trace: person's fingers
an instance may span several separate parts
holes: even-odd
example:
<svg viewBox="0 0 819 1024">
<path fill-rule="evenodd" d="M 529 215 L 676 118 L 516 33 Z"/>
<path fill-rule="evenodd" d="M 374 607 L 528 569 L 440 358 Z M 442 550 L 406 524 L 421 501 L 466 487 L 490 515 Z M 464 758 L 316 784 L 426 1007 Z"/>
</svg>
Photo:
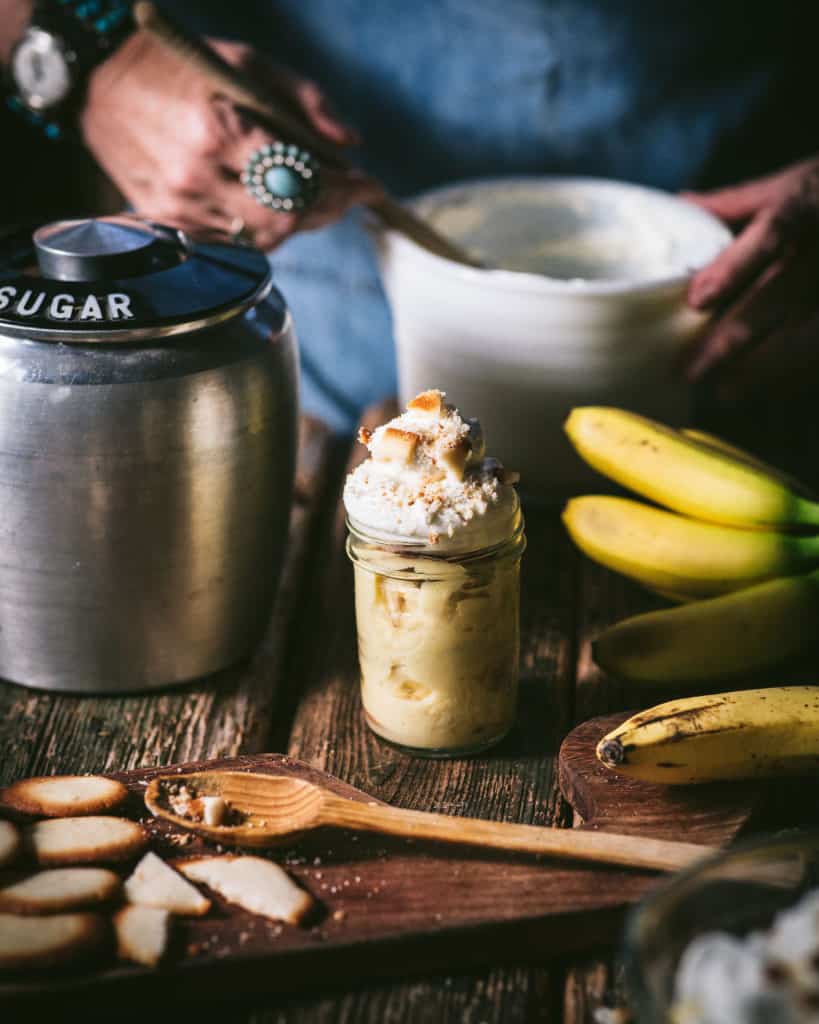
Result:
<svg viewBox="0 0 819 1024">
<path fill-rule="evenodd" d="M 383 186 L 356 168 L 340 169 L 321 165 L 319 160 L 320 185 L 318 198 L 315 205 L 326 205 L 326 197 L 330 191 L 348 193 L 347 206 L 363 202 L 376 201 L 384 196 Z M 229 181 L 238 181 L 250 158 L 258 149 L 273 142 L 274 138 L 260 126 L 253 125 L 234 138 L 224 155 L 224 173 Z"/>
<path fill-rule="evenodd" d="M 695 275 L 689 288 L 688 303 L 696 309 L 708 309 L 733 297 L 768 265 L 782 254 L 791 236 L 792 219 L 786 207 L 777 207 L 760 211 L 741 233 L 736 240 L 719 254 L 714 261 Z"/>
<path fill-rule="evenodd" d="M 219 203 L 233 217 L 242 218 L 257 247 L 265 250 L 274 248 L 296 230 L 308 230 L 318 228 L 337 220 L 351 205 L 366 202 L 381 195 L 380 189 L 367 179 L 357 181 L 328 171 L 315 203 L 299 214 L 289 214 L 270 210 L 251 197 L 237 180 L 233 183 L 225 182 L 219 196 Z"/>
<path fill-rule="evenodd" d="M 298 80 L 292 84 L 294 95 L 313 126 L 330 140 L 342 146 L 357 145 L 360 141 L 360 136 L 353 127 L 343 122 L 322 90 L 311 80 Z"/>
<path fill-rule="evenodd" d="M 802 315 L 781 326 L 745 355 L 740 358 L 730 374 L 718 386 L 717 393 L 721 400 L 733 403 L 763 396 L 768 400 L 783 400 L 814 392 L 816 376 L 819 371 L 819 312 L 808 316 Z"/>
<path fill-rule="evenodd" d="M 303 113 L 315 128 L 330 140 L 341 146 L 355 145 L 361 141 L 358 133 L 341 119 L 320 87 L 314 82 L 277 65 L 261 54 L 243 45 L 210 39 L 210 45 L 228 61 L 240 67 L 259 87 L 269 92 L 272 98 L 284 103 L 291 113 Z"/>
<path fill-rule="evenodd" d="M 246 190 L 239 178 L 250 156 L 259 148 L 273 141 L 269 133 L 256 126 L 238 137 L 226 154 L 221 177 L 212 187 L 214 202 L 233 217 L 243 219 L 257 246 L 263 249 L 272 249 L 295 230 L 316 228 L 336 220 L 352 205 L 379 200 L 383 195 L 382 187 L 358 171 L 342 171 L 330 168 L 320 170 L 319 189 L 315 202 L 300 214 L 289 214 L 272 210 L 258 203 Z"/>
<path fill-rule="evenodd" d="M 314 128 L 332 142 L 343 147 L 359 144 L 361 140 L 357 131 L 342 119 L 327 96 L 318 84 L 265 60 L 255 60 L 252 66 L 253 74 L 257 82 L 274 96 L 292 107 L 294 113 L 304 115 Z"/>
<path fill-rule="evenodd" d="M 765 337 L 802 305 L 813 289 L 813 283 L 805 268 L 815 266 L 814 254 L 797 253 L 787 260 L 779 260 L 766 270 L 745 294 L 710 327 L 688 355 L 686 372 L 689 379 L 696 380 L 711 371 L 714 366 L 727 360 Z"/>
<path fill-rule="evenodd" d="M 329 172 L 321 186 L 318 201 L 304 212 L 299 227 L 308 230 L 316 229 L 332 222 L 344 214 L 350 207 L 377 202 L 384 198 L 384 191 L 378 183 L 355 170 L 341 174 L 333 174 Z"/>
<path fill-rule="evenodd" d="M 245 134 L 236 134 L 240 129 L 240 121 L 225 107 L 220 113 L 229 135 L 220 161 L 202 166 L 202 179 L 178 181 L 172 189 L 161 188 L 147 194 L 141 205 L 156 219 L 165 218 L 174 225 L 184 221 L 184 229 L 193 233 L 211 230 L 230 235 L 237 223 L 242 223 L 260 248 L 272 249 L 296 228 L 298 217 L 294 214 L 274 213 L 256 202 L 246 191 L 239 178 L 247 159 L 254 150 L 271 141 L 271 136 L 258 127 Z"/>
<path fill-rule="evenodd" d="M 738 185 L 705 192 L 685 191 L 681 193 L 682 197 L 704 208 L 718 217 L 730 223 L 747 219 L 752 216 L 763 206 L 773 201 L 782 178 L 782 171 Z"/>
<path fill-rule="evenodd" d="M 211 197 L 190 197 L 185 199 L 149 192 L 142 195 L 137 203 L 140 215 L 150 220 L 182 229 L 196 238 L 214 235 L 229 236 L 235 224 L 236 216 L 214 202 Z"/>
<path fill-rule="evenodd" d="M 220 202 L 231 223 L 241 221 L 256 247 L 266 251 L 273 249 L 301 226 L 301 218 L 298 214 L 272 210 L 261 205 L 246 192 L 238 182 L 234 186 L 228 185 L 220 197 Z"/>
<path fill-rule="evenodd" d="M 777 263 L 766 271 L 747 293 L 740 300 L 725 311 L 707 330 L 688 355 L 686 362 L 686 376 L 692 381 L 700 379 L 716 366 L 749 345 L 754 337 L 759 337 L 764 325 L 773 317 L 767 306 L 771 291 L 776 289 L 778 283 L 781 289 L 782 263 Z"/>
</svg>

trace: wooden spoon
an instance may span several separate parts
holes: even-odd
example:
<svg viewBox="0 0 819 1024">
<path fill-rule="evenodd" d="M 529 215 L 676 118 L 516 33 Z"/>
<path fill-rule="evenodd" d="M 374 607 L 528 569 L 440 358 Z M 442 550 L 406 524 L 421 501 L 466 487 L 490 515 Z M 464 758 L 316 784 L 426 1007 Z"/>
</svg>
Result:
<svg viewBox="0 0 819 1024">
<path fill-rule="evenodd" d="M 290 841 L 307 832 L 328 826 L 409 838 L 454 843 L 655 870 L 678 870 L 717 851 L 706 846 L 603 832 L 510 824 L 395 808 L 342 797 L 317 784 L 291 776 L 216 770 L 184 775 L 159 776 L 150 782 L 145 794 L 146 805 L 153 814 L 183 828 L 192 830 L 218 843 L 248 847 L 267 847 Z M 221 796 L 240 823 L 214 826 L 174 813 L 168 806 L 168 787 L 184 784 L 194 796 Z"/>
<path fill-rule="evenodd" d="M 133 6 L 133 18 L 138 27 L 148 32 L 188 63 L 195 65 L 200 73 L 212 82 L 215 88 L 238 104 L 251 110 L 266 122 L 277 134 L 309 150 L 329 165 L 342 168 L 349 165 L 342 151 L 308 124 L 303 113 L 281 98 L 274 99 L 269 92 L 260 90 L 242 71 L 231 65 L 203 42 L 190 35 L 164 12 L 160 12 L 151 0 L 139 0 Z M 448 260 L 472 267 L 483 267 L 481 263 L 393 198 L 388 196 L 379 202 L 370 204 L 370 208 L 385 225 L 403 234 L 425 249 Z"/>
</svg>

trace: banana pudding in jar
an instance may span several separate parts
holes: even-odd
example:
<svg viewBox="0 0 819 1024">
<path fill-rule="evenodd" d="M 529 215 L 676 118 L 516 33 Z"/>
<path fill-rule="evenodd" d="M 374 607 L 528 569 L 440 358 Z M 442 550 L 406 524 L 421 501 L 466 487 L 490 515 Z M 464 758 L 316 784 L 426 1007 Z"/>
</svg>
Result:
<svg viewBox="0 0 819 1024">
<path fill-rule="evenodd" d="M 349 532 L 347 549 L 354 566 L 356 613 L 363 705 L 367 723 L 376 734 L 416 755 L 459 756 L 486 749 L 501 740 L 515 721 L 519 663 L 519 566 L 525 543 L 522 514 L 512 475 L 497 460 L 486 457 L 479 423 L 463 419 L 439 391 L 428 391 L 411 400 L 405 413 L 371 433 L 362 429 L 358 439 L 369 448 L 370 457 L 348 476 L 344 492 Z"/>
</svg>

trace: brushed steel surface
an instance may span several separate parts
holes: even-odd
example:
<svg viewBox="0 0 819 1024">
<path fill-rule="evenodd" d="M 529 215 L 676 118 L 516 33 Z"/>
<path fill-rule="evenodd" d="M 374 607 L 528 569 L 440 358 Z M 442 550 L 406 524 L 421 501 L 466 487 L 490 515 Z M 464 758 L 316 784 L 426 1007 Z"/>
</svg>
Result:
<svg viewBox="0 0 819 1024">
<path fill-rule="evenodd" d="M 159 687 L 212 673 L 246 656 L 260 637 L 271 612 L 287 532 L 295 465 L 297 370 L 295 335 L 282 306 L 268 314 L 264 304 L 242 319 L 152 347 L 63 346 L 0 335 L 0 677 L 29 686 L 67 691 L 123 691 Z"/>
</svg>

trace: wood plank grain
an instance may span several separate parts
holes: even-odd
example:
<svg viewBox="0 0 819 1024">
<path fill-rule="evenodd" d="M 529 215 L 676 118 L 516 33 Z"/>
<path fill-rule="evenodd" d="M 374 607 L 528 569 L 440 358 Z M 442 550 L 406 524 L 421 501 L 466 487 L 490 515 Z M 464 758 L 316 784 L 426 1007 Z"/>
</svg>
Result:
<svg viewBox="0 0 819 1024">
<path fill-rule="evenodd" d="M 253 1015 L 250 1024 L 290 1024 L 309 1020 L 311 1024 L 548 1024 L 559 1019 L 560 990 L 551 985 L 547 972 L 524 967 L 507 968 L 496 967 L 469 974 L 443 974 L 433 982 L 417 981 L 400 984 L 368 985 L 364 988 L 310 999 L 296 998 L 283 1001 L 275 1008 Z"/>
<path fill-rule="evenodd" d="M 31 774 L 73 771 L 107 771 L 207 757 L 227 756 L 261 750 L 266 743 L 281 675 L 284 644 L 293 612 L 303 586 L 302 570 L 321 497 L 321 486 L 332 443 L 328 429 L 316 420 L 301 421 L 296 500 L 291 521 L 287 556 L 278 598 L 267 634 L 250 662 L 206 680 L 154 694 L 80 697 L 36 692 L 9 684 L 0 684 L 0 778 L 5 781 Z"/>
<path fill-rule="evenodd" d="M 640 707 L 662 700 L 645 688 L 641 689 L 626 685 L 606 673 L 594 663 L 591 645 L 593 639 L 608 626 L 626 617 L 669 605 L 635 583 L 592 562 L 585 557 L 578 556 L 577 649 L 576 689 L 574 711 L 574 725 L 597 715 Z"/>
<path fill-rule="evenodd" d="M 567 811 L 559 794 L 554 761 L 561 738 L 569 726 L 574 682 L 574 596 L 576 556 L 564 539 L 555 511 L 527 511 L 528 548 L 522 575 L 522 622 L 521 695 L 517 726 L 497 749 L 477 758 L 435 762 L 409 757 L 377 739 L 364 725 L 360 704 L 351 573 L 343 548 L 344 534 L 343 514 L 340 509 L 320 556 L 325 571 L 315 584 L 298 626 L 303 640 L 294 653 L 289 670 L 303 680 L 302 696 L 296 709 L 288 747 L 289 753 L 337 776 L 385 801 L 398 806 L 545 825 L 568 823 Z M 544 968 L 495 968 L 491 988 L 487 988 L 487 971 L 461 976 L 456 1002 L 445 984 L 435 980 L 399 984 L 386 992 L 368 985 L 355 995 L 297 1003 L 286 1018 L 294 1024 L 314 1024 L 326 1020 L 383 1021 L 538 1020 L 555 1001 L 543 995 L 554 990 L 554 974 Z M 394 408 L 375 409 L 365 425 L 374 426 L 394 414 Z M 316 643 L 315 623 L 323 623 L 321 643 Z M 469 1007 L 482 1007 L 477 1017 Z"/>
</svg>

